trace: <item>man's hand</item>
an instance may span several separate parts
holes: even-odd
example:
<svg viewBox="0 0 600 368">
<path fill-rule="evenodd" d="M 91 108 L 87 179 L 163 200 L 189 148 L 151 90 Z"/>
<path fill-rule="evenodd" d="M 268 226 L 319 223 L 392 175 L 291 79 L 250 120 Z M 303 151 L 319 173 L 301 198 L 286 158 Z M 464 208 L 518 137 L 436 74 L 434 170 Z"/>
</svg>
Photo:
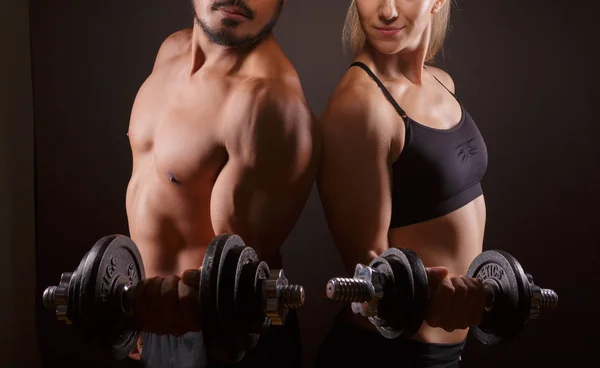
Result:
<svg viewBox="0 0 600 368">
<path fill-rule="evenodd" d="M 143 330 L 161 335 L 168 335 L 180 336 L 188 332 L 200 331 L 200 326 L 198 314 L 199 306 L 199 292 L 200 270 L 191 269 L 183 272 L 181 276 L 172 275 L 165 277 L 155 277 L 142 280 L 136 285 L 134 311 L 134 317 Z"/>
<path fill-rule="evenodd" d="M 141 332 L 136 344 L 133 349 L 128 355 L 129 358 L 133 360 L 140 361 L 141 361 L 141 357 L 143 345 L 144 332 Z"/>
<path fill-rule="evenodd" d="M 465 276 L 455 275 L 449 274 L 448 268 L 442 267 L 432 267 L 426 269 L 431 294 L 428 309 L 425 320 L 428 325 L 432 327 L 439 327 L 449 332 L 458 329 L 464 329 L 480 324 L 487 298 L 487 293 L 482 281 L 476 278 L 469 278 Z"/>
</svg>

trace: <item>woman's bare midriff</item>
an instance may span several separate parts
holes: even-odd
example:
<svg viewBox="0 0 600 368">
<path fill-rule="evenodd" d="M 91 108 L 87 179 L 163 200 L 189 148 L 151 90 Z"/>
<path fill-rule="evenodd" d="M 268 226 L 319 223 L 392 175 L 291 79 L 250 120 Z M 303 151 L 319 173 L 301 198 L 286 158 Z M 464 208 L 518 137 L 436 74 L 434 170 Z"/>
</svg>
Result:
<svg viewBox="0 0 600 368">
<path fill-rule="evenodd" d="M 482 252 L 486 213 L 484 197 L 480 196 L 468 204 L 444 216 L 424 222 L 390 230 L 388 236 L 390 247 L 408 248 L 416 252 L 426 267 L 443 266 L 449 269 L 450 274 L 465 275 L 472 260 Z M 440 328 L 433 328 L 424 323 L 413 339 L 428 343 L 457 343 L 462 341 L 467 337 L 468 329 L 448 332 Z M 369 330 L 376 331 L 367 319 L 359 315 L 355 315 L 348 309 L 347 318 L 354 323 Z"/>
</svg>

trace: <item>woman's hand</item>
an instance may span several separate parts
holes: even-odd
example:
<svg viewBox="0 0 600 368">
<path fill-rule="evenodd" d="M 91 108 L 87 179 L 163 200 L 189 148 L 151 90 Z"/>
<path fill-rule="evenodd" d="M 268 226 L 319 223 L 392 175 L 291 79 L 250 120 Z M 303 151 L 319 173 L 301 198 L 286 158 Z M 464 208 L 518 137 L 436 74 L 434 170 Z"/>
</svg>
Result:
<svg viewBox="0 0 600 368">
<path fill-rule="evenodd" d="M 484 313 L 488 294 L 482 281 L 476 278 L 469 278 L 465 276 L 449 274 L 448 268 L 443 267 L 432 267 L 426 269 L 428 277 L 430 289 L 430 296 L 429 305 L 425 320 L 428 325 L 432 327 L 438 327 L 450 332 L 457 329 L 465 329 L 479 324 Z"/>
</svg>

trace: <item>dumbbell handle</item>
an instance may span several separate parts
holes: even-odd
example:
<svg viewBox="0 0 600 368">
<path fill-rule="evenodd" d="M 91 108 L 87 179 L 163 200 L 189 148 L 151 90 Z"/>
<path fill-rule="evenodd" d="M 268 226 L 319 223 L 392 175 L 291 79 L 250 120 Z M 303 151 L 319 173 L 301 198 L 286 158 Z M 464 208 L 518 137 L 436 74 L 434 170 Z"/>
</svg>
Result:
<svg viewBox="0 0 600 368">
<path fill-rule="evenodd" d="M 366 302 L 371 302 L 375 297 L 374 287 L 372 283 L 366 280 L 355 278 L 333 278 L 327 283 L 326 292 L 327 297 L 332 300 L 342 302 L 355 302 L 359 303 Z M 532 284 L 532 318 L 536 318 L 540 311 L 550 311 L 554 309 L 558 302 L 558 296 L 553 290 L 540 288 Z M 485 307 L 485 311 L 491 311 L 501 290 L 497 283 L 491 279 L 485 279 L 484 286 L 487 292 L 487 297 Z"/>
<path fill-rule="evenodd" d="M 286 318 L 280 315 L 287 309 L 297 309 L 302 307 L 305 299 L 303 286 L 288 284 L 282 270 L 277 270 L 271 273 L 273 277 L 263 281 L 263 295 L 265 308 L 265 312 L 273 324 L 283 324 Z M 43 294 L 43 301 L 46 308 L 52 309 L 56 309 L 56 315 L 58 320 L 64 320 L 67 324 L 71 323 L 67 314 L 69 283 L 73 273 L 62 273 L 61 280 L 58 286 L 51 286 L 46 289 Z M 143 281 L 135 285 L 130 285 L 124 282 L 116 285 L 110 294 L 118 296 L 115 307 L 121 310 L 125 316 L 134 316 L 134 311 L 136 299 L 136 290 Z"/>
<path fill-rule="evenodd" d="M 121 295 L 120 299 L 120 303 L 119 305 L 124 314 L 131 316 L 133 315 L 134 311 L 136 285 L 123 285 L 120 287 L 119 294 Z"/>
<path fill-rule="evenodd" d="M 484 308 L 487 313 L 493 309 L 496 298 L 496 294 L 500 292 L 500 290 L 495 283 L 496 282 L 484 282 L 483 284 L 487 295 L 486 296 L 486 302 Z"/>
</svg>

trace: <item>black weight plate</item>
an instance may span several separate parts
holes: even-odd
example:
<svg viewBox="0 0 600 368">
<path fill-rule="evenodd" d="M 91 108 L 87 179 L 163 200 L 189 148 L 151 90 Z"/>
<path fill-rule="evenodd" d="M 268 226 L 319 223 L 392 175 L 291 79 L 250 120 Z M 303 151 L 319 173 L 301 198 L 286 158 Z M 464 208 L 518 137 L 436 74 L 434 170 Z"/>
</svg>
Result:
<svg viewBox="0 0 600 368">
<path fill-rule="evenodd" d="M 244 306 L 248 304 L 253 300 L 245 300 L 244 297 L 253 296 L 256 294 L 254 289 L 255 287 L 255 280 L 259 265 L 258 256 L 252 247 L 245 247 L 239 257 L 235 277 L 235 286 L 236 296 L 235 294 L 236 305 Z M 249 294 L 244 294 L 243 289 L 253 292 Z"/>
<path fill-rule="evenodd" d="M 131 239 L 125 236 L 114 234 L 99 239 L 82 261 L 78 270 L 78 292 L 75 297 L 78 307 L 80 326 L 86 340 L 103 353 L 109 353 L 114 359 L 124 359 L 131 351 L 137 342 L 139 335 L 139 331 L 132 327 L 121 309 L 120 300 L 121 295 L 117 291 L 120 285 L 128 284 L 135 285 L 146 276 L 140 253 L 135 244 Z"/>
<path fill-rule="evenodd" d="M 376 327 L 386 325 L 387 321 L 384 316 L 388 310 L 393 309 L 391 305 L 392 299 L 394 296 L 394 288 L 393 284 L 394 276 L 392 268 L 385 257 L 384 258 L 382 253 L 381 255 L 373 260 L 369 265 L 369 267 L 379 272 L 383 282 L 384 282 L 383 293 L 383 297 L 379 302 L 377 315 L 368 318 L 371 323 Z"/>
<path fill-rule="evenodd" d="M 393 273 L 393 289 L 390 294 L 386 295 L 386 325 L 376 326 L 380 334 L 388 339 L 403 338 L 407 338 L 413 335 L 418 330 L 418 326 L 415 330 L 415 315 L 414 311 L 415 305 L 416 288 L 414 276 L 411 263 L 406 254 L 402 251 L 396 248 L 390 248 L 380 255 L 388 261 Z"/>
<path fill-rule="evenodd" d="M 201 323 L 201 327 L 204 336 L 217 336 L 219 329 L 219 323 L 217 304 L 218 293 L 217 292 L 217 286 L 222 253 L 223 250 L 230 238 L 236 236 L 229 234 L 222 234 L 214 237 L 206 250 L 201 271 L 199 292 L 200 302 L 199 319 Z M 207 338 L 207 342 L 211 340 Z"/>
<path fill-rule="evenodd" d="M 82 258 L 78 266 L 73 273 L 69 285 L 67 300 L 68 304 L 67 311 L 67 316 L 74 326 L 79 326 L 79 323 L 81 314 L 80 305 L 80 301 L 82 274 L 83 269 L 89 254 L 89 250 Z"/>
<path fill-rule="evenodd" d="M 499 285 L 501 292 L 496 294 L 493 309 L 484 313 L 480 325 L 470 329 L 471 334 L 480 342 L 487 345 L 498 345 L 509 341 L 516 337 L 523 327 L 530 313 L 531 293 L 527 277 L 521 266 L 516 259 L 506 252 L 497 250 L 487 250 L 477 256 L 470 266 L 467 272 L 467 277 L 475 277 L 485 280 L 493 280 Z"/>
<path fill-rule="evenodd" d="M 237 237 L 230 237 L 223 248 L 218 272 L 217 289 L 217 311 L 221 322 L 227 322 L 233 320 L 235 294 L 236 276 L 239 257 L 245 247 L 242 238 Z"/>
<path fill-rule="evenodd" d="M 264 312 L 262 290 L 259 290 L 259 284 L 257 284 L 257 274 L 259 270 L 260 263 L 254 250 L 250 247 L 246 247 L 242 252 L 239 258 L 236 272 L 235 299 L 236 309 L 240 318 L 240 323 L 249 331 L 259 333 L 265 317 Z"/>
<path fill-rule="evenodd" d="M 257 345 L 265 318 L 262 294 L 262 281 L 268 277 L 269 273 L 268 266 L 263 262 L 258 262 L 256 253 L 251 247 L 244 247 L 241 252 L 234 248 L 227 249 L 227 254 L 223 253 L 221 257 L 226 258 L 237 259 L 235 274 L 235 293 L 230 290 L 235 296 L 235 311 L 233 315 L 221 324 L 220 335 L 214 339 L 209 348 L 212 356 L 219 356 L 219 362 L 236 363 L 243 358 L 245 352 L 253 348 Z M 230 269 L 230 262 L 226 261 L 222 265 Z"/>
<path fill-rule="evenodd" d="M 256 276 L 259 271 L 260 263 L 254 250 L 250 247 L 246 247 L 242 251 L 238 260 L 235 278 L 235 316 L 233 322 L 236 327 L 231 329 L 234 347 L 246 351 L 255 347 L 257 343 L 261 327 L 264 320 L 264 311 L 262 305 L 262 295 L 256 284 Z"/>
<path fill-rule="evenodd" d="M 265 262 L 261 261 L 258 265 L 257 270 L 255 274 L 254 281 L 254 288 L 256 293 L 261 296 L 261 307 L 263 311 L 266 309 L 266 300 L 262 299 L 263 291 L 263 286 L 265 281 L 269 278 L 270 274 L 270 270 L 268 266 Z"/>
<path fill-rule="evenodd" d="M 245 354 L 243 350 L 237 347 L 237 327 L 233 324 L 234 316 L 235 278 L 239 256 L 245 245 L 239 236 L 232 234 L 224 234 L 215 237 L 206 251 L 201 273 L 200 288 L 201 309 L 200 314 L 203 334 L 206 347 L 210 355 L 220 362 L 230 364 L 240 361 Z"/>
<path fill-rule="evenodd" d="M 238 352 L 245 351 L 251 348 L 249 340 L 248 333 L 244 328 L 242 319 L 236 307 L 237 286 L 238 282 L 237 278 L 240 258 L 245 251 L 249 249 L 243 243 L 235 242 L 230 239 L 224 249 L 221 258 L 222 262 L 219 271 L 218 292 L 219 297 L 218 310 L 220 321 L 220 339 L 231 351 L 232 349 L 236 357 Z"/>
<path fill-rule="evenodd" d="M 428 304 L 428 280 L 425 267 L 418 255 L 412 250 L 405 248 L 398 249 L 406 256 L 406 258 L 409 262 L 412 273 L 412 287 L 413 297 L 412 301 L 409 305 L 405 304 L 407 307 L 408 324 L 400 326 L 403 330 L 402 337 L 411 337 L 419 330 L 422 325 L 426 315 Z M 404 264 L 400 263 L 399 266 L 404 268 Z"/>
<path fill-rule="evenodd" d="M 250 349 L 255 347 L 258 342 L 261 333 L 266 320 L 264 308 L 264 299 L 262 293 L 262 282 L 269 274 L 268 266 L 263 262 L 258 261 L 258 257 L 252 248 L 248 247 L 242 253 L 238 262 L 238 266 L 236 278 L 236 308 L 239 317 L 238 321 L 241 329 L 244 333 L 243 338 L 245 348 Z"/>
</svg>

